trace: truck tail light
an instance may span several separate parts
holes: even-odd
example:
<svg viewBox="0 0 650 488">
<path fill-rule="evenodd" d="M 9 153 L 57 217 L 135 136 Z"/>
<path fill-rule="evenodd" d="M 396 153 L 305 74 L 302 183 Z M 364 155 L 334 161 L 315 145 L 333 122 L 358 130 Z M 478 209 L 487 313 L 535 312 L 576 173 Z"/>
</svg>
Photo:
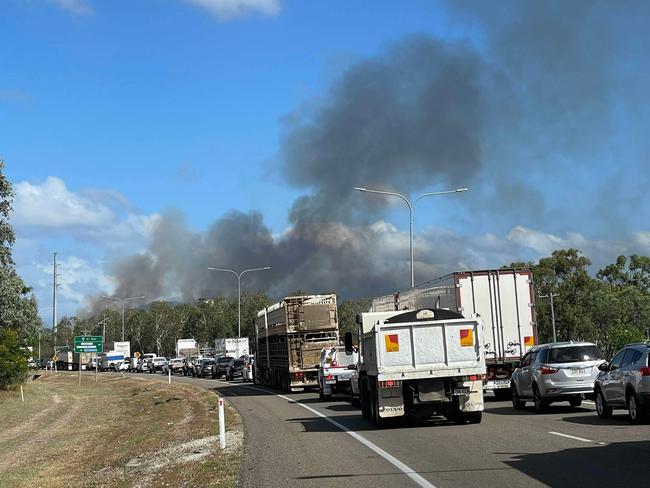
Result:
<svg viewBox="0 0 650 488">
<path fill-rule="evenodd" d="M 642 376 L 650 376 L 650 367 L 643 367 L 639 369 L 639 373 L 640 372 Z"/>
<path fill-rule="evenodd" d="M 556 374 L 559 370 L 559 369 L 546 366 L 542 366 L 539 371 L 540 371 L 541 375 L 545 375 Z"/>
<path fill-rule="evenodd" d="M 295 373 L 291 373 L 292 378 L 295 379 L 301 379 L 304 377 L 304 373 L 302 372 L 293 372 Z"/>
<path fill-rule="evenodd" d="M 401 387 L 402 381 L 400 380 L 387 380 L 383 381 L 379 381 L 379 387 L 382 388 L 388 388 Z"/>
<path fill-rule="evenodd" d="M 334 379 L 334 375 L 330 374 L 329 374 L 324 378 L 327 380 L 332 380 Z"/>
</svg>

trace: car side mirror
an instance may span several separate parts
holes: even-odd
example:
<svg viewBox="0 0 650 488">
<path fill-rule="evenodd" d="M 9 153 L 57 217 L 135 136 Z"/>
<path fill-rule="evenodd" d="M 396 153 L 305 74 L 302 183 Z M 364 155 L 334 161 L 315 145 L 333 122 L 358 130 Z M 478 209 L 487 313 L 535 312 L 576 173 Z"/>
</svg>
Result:
<svg viewBox="0 0 650 488">
<path fill-rule="evenodd" d="M 600 371 L 608 371 L 609 369 L 609 364 L 606 362 L 604 362 L 597 366 Z"/>
<path fill-rule="evenodd" d="M 347 369 L 350 370 L 356 370 L 358 369 L 356 364 L 351 364 L 349 365 L 348 365 Z"/>
<path fill-rule="evenodd" d="M 353 353 L 353 348 L 352 333 L 350 332 L 346 332 L 344 336 L 344 340 L 345 350 L 346 355 L 352 355 Z"/>
</svg>

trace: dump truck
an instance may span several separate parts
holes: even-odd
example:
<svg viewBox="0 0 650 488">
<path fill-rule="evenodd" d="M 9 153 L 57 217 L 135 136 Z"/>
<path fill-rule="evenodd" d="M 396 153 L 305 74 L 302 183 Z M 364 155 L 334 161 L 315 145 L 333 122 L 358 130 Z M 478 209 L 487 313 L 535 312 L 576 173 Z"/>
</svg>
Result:
<svg viewBox="0 0 650 488">
<path fill-rule="evenodd" d="M 287 392 L 297 389 L 313 388 L 318 387 L 318 374 L 320 354 L 323 348 L 339 345 L 337 302 L 335 294 L 287 296 L 281 301 L 258 312 L 255 322 L 256 337 L 255 344 L 254 382 L 280 389 Z"/>
<path fill-rule="evenodd" d="M 529 349 L 537 343 L 536 313 L 533 289 L 532 271 L 527 268 L 511 268 L 509 269 L 498 269 L 454 272 L 427 282 L 405 291 L 375 298 L 372 303 L 371 311 L 378 312 L 419 309 L 429 307 L 446 309 L 460 313 L 467 318 L 476 313 L 481 317 L 485 328 L 484 333 L 485 340 L 484 349 L 487 367 L 487 373 L 483 388 L 487 391 L 493 391 L 497 399 L 507 399 L 510 394 L 510 381 L 515 362 L 520 360 Z"/>
<path fill-rule="evenodd" d="M 483 348 L 483 325 L 479 317 L 465 318 L 460 313 L 439 309 L 422 309 L 418 310 L 362 313 L 358 318 L 359 356 L 358 370 L 359 398 L 363 417 L 371 420 L 376 427 L 381 428 L 393 418 L 428 418 L 435 415 L 441 415 L 458 423 L 480 423 L 484 406 L 482 380 L 485 373 L 485 358 Z M 345 334 L 345 352 L 353 352 L 352 334 Z"/>
</svg>

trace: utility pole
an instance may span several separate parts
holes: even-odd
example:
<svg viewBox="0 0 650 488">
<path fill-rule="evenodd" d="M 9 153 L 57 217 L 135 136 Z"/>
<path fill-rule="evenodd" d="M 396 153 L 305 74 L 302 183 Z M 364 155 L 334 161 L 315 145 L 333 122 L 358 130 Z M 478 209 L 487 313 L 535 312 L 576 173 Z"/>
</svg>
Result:
<svg viewBox="0 0 650 488">
<path fill-rule="evenodd" d="M 54 336 L 53 343 L 56 344 L 57 334 L 57 285 L 57 279 L 58 275 L 57 270 L 57 252 L 53 252 L 53 298 L 52 296 L 53 303 L 52 309 L 53 309 L 52 319 L 53 335 Z"/>
<path fill-rule="evenodd" d="M 539 295 L 539 298 L 549 298 L 550 300 L 551 314 L 552 324 L 553 342 L 557 342 L 556 333 L 556 328 L 554 308 L 554 297 L 556 297 L 560 295 L 557 293 L 550 293 L 547 295 Z"/>
</svg>

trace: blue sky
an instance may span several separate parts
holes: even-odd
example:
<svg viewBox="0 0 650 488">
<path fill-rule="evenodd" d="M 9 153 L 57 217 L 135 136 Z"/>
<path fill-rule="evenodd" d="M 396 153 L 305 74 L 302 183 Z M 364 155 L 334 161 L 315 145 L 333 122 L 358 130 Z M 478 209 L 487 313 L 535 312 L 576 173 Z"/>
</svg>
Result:
<svg viewBox="0 0 650 488">
<path fill-rule="evenodd" d="M 298 127 L 313 127 L 332 104 L 342 79 L 367 60 L 385 59 L 392 48 L 414 36 L 426 36 L 477 58 L 481 122 L 476 165 L 464 172 L 417 175 L 402 190 L 416 196 L 421 191 L 447 189 L 449 185 L 470 186 L 471 192 L 418 203 L 416 227 L 421 279 L 462 267 L 496 266 L 519 259 L 535 259 L 561 247 L 579 247 L 600 266 L 623 253 L 650 253 L 650 230 L 648 226 L 648 109 L 642 102 L 647 96 L 648 62 L 644 53 L 648 35 L 635 19 L 643 3 L 610 13 L 602 2 L 582 12 L 579 6 L 559 17 L 525 2 L 505 2 L 491 12 L 483 6 L 426 1 L 394 2 L 310 2 L 279 0 L 145 0 L 136 2 L 88 0 L 0 0 L 0 154 L 16 190 L 14 224 L 18 237 L 15 252 L 18 269 L 35 291 L 45 318 L 50 313 L 48 263 L 55 249 L 62 259 L 61 311 L 74 314 L 90 295 L 133 289 L 115 274 L 115 263 L 138 253 L 161 258 L 153 236 L 160 221 L 177 208 L 185 220 L 182 243 L 198 239 L 209 249 L 209 229 L 230 211 L 260 212 L 278 251 L 295 225 L 288 215 L 298 196 L 327 193 L 329 187 L 308 178 L 299 184 L 287 176 L 287 137 Z M 382 201 L 378 210 L 359 204 L 368 221 L 342 220 L 339 233 L 360 233 L 376 248 L 375 267 L 382 270 L 377 294 L 406 281 L 408 240 L 406 212 L 399 202 Z M 179 276 L 165 275 L 149 297 L 193 296 L 191 292 L 167 284 Z M 301 283 L 295 276 L 290 279 L 274 274 L 275 283 L 257 280 L 252 284 L 276 294 Z M 348 181 L 346 168 L 360 163 L 353 158 L 332 169 L 350 186 L 377 184 L 391 189 L 391 181 Z M 335 288 L 341 276 L 323 274 L 319 267 L 319 281 Z M 233 254 L 208 249 L 209 254 L 243 265 Z M 376 291 L 365 286 L 345 289 L 351 295 Z M 530 48 L 523 53 L 512 46 L 514 35 Z M 331 267 L 331 254 L 318 252 L 314 256 Z M 610 35 L 614 41 L 599 45 L 596 34 Z M 398 271 L 398 279 L 382 280 Z"/>
</svg>

